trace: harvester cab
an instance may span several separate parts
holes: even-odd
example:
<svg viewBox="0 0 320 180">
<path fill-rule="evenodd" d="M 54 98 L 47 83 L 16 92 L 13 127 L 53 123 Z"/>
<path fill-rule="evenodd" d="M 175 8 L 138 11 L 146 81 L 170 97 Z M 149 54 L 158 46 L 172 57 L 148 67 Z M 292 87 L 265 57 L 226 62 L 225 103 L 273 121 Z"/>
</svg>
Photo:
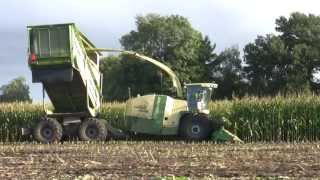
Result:
<svg viewBox="0 0 320 180">
<path fill-rule="evenodd" d="M 188 111 L 195 113 L 200 113 L 209 114 L 209 109 L 208 105 L 212 95 L 213 89 L 218 87 L 218 85 L 213 83 L 193 83 L 189 84 L 186 84 L 185 86 L 187 94 L 187 97 Z"/>
</svg>

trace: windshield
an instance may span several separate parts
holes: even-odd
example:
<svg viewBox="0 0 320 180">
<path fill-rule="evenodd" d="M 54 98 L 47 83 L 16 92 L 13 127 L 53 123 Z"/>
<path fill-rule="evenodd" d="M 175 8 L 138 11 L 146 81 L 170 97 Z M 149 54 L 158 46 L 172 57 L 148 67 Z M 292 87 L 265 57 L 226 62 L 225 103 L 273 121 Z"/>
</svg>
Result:
<svg viewBox="0 0 320 180">
<path fill-rule="evenodd" d="M 33 53 L 40 57 L 59 57 L 68 56 L 69 52 L 69 36 L 67 27 L 55 27 L 53 28 L 38 28 L 31 30 L 30 39 L 30 45 L 31 53 Z"/>
<path fill-rule="evenodd" d="M 209 89 L 201 89 L 195 94 L 196 98 L 195 96 L 197 102 L 201 102 L 202 104 L 202 108 L 204 109 L 208 109 L 208 104 L 211 98 L 211 94 Z"/>
<path fill-rule="evenodd" d="M 206 94 L 205 99 L 206 109 L 209 109 L 208 104 L 209 106 L 209 102 L 211 101 L 212 92 L 212 89 L 205 89 Z"/>
<path fill-rule="evenodd" d="M 197 86 L 189 86 L 187 89 L 187 94 L 188 106 L 190 110 L 203 110 L 208 109 L 208 104 L 211 98 L 211 91 L 209 88 L 205 88 Z M 201 104 L 201 107 L 198 105 Z"/>
</svg>

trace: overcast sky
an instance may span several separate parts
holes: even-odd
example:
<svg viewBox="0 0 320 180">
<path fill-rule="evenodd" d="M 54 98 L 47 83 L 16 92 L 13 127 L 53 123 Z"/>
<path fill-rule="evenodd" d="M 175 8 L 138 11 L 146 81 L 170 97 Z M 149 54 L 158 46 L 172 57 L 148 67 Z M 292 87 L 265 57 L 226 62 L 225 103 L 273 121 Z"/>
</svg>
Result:
<svg viewBox="0 0 320 180">
<path fill-rule="evenodd" d="M 274 33 L 275 19 L 281 16 L 289 16 L 291 12 L 297 11 L 307 13 L 320 14 L 320 0 L 270 0 L 266 1 L 250 0 L 181 0 L 53 0 L 49 1 L 45 0 L 0 0 L 0 85 L 6 84 L 15 77 L 22 76 L 26 77 L 31 88 L 31 92 L 32 98 L 39 100 L 41 97 L 41 86 L 36 84 L 31 84 L 31 73 L 27 65 L 26 55 L 27 39 L 26 29 L 26 25 L 50 24 L 74 22 L 85 35 L 94 43 L 99 47 L 105 47 L 116 48 L 120 47 L 119 38 L 124 34 L 135 28 L 135 19 L 136 15 L 144 15 L 150 13 L 157 13 L 163 15 L 177 14 L 188 18 L 195 29 L 210 37 L 213 42 L 217 44 L 217 53 L 225 48 L 235 45 L 242 49 L 245 44 L 254 40 L 257 35 L 264 35 L 268 33 Z"/>
</svg>

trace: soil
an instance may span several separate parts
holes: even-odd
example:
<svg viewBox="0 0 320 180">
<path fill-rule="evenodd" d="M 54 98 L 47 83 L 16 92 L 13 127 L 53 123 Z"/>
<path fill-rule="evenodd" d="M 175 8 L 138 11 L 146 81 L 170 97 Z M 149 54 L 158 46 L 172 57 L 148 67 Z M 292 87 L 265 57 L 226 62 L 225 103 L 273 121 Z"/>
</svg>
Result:
<svg viewBox="0 0 320 180">
<path fill-rule="evenodd" d="M 306 143 L 292 144 L 282 143 L 234 144 L 190 143 L 175 141 L 110 141 L 100 143 L 66 142 L 62 144 L 23 144 L 19 143 L 13 144 L 0 144 L 0 179 L 73 179 L 80 176 L 93 177 L 97 179 L 151 179 L 155 177 L 189 177 L 192 179 L 199 179 L 203 178 L 210 179 L 238 177 L 239 178 L 273 177 L 278 178 L 320 178 L 320 143 Z"/>
</svg>

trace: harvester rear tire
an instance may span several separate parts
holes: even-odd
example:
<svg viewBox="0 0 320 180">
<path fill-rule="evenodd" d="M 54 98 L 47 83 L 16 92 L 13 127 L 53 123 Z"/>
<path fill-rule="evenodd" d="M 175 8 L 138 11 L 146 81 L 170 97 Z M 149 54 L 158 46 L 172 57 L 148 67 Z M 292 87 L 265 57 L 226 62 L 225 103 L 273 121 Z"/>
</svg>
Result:
<svg viewBox="0 0 320 180">
<path fill-rule="evenodd" d="M 103 120 L 93 119 L 89 119 L 82 122 L 79 129 L 79 136 L 80 140 L 85 141 L 98 141 L 105 140 L 106 138 L 107 133 L 106 126 L 102 121 Z"/>
<path fill-rule="evenodd" d="M 56 119 L 46 118 L 41 120 L 40 121 L 36 126 L 33 131 L 33 135 L 36 140 L 42 143 L 49 143 L 58 142 L 62 139 L 63 130 L 61 125 Z"/>
<path fill-rule="evenodd" d="M 212 123 L 208 118 L 206 115 L 198 114 L 199 115 L 194 115 L 190 114 L 182 118 L 180 122 L 179 134 L 184 140 L 191 141 L 196 141 L 207 140 L 210 136 L 213 131 L 213 128 Z"/>
</svg>

